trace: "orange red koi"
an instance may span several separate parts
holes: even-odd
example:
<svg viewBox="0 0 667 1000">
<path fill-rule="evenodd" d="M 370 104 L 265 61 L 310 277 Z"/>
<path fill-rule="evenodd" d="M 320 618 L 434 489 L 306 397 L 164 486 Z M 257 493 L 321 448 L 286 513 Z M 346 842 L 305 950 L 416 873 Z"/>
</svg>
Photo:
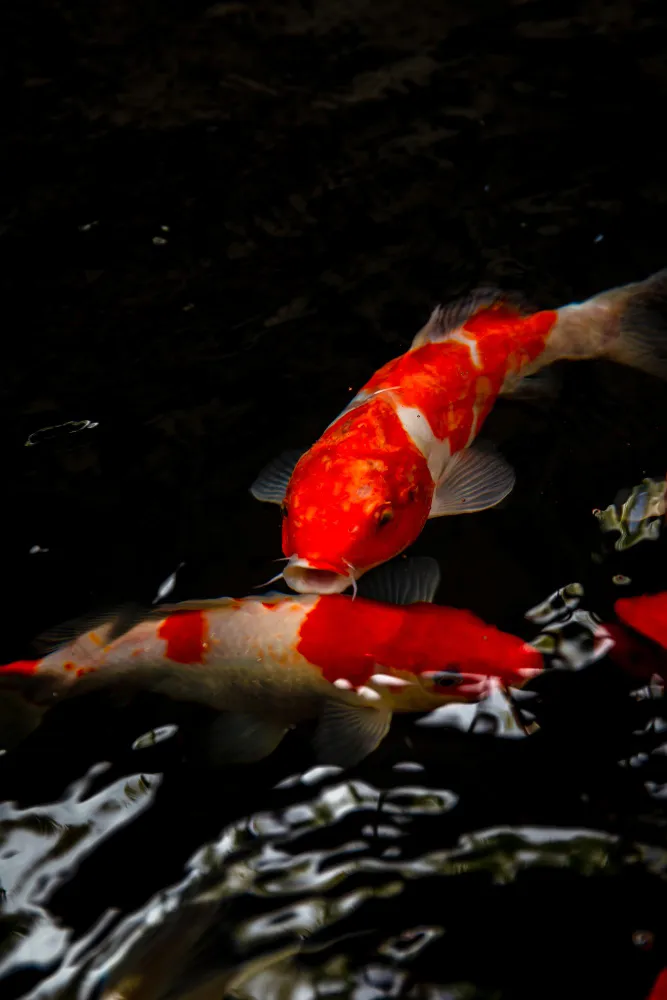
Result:
<svg viewBox="0 0 667 1000">
<path fill-rule="evenodd" d="M 407 352 L 379 369 L 307 452 L 285 454 L 265 468 L 250 489 L 257 499 L 282 505 L 282 546 L 287 562 L 283 575 L 290 588 L 298 592 L 335 593 L 344 591 L 371 568 L 391 559 L 413 542 L 431 517 L 480 511 L 498 504 L 513 489 L 514 472 L 497 453 L 473 444 L 498 396 L 518 391 L 522 380 L 557 360 L 604 357 L 666 376 L 664 333 L 658 312 L 667 299 L 667 270 L 649 278 L 555 310 L 531 312 L 499 292 L 483 291 L 449 307 L 436 309 Z"/>
</svg>

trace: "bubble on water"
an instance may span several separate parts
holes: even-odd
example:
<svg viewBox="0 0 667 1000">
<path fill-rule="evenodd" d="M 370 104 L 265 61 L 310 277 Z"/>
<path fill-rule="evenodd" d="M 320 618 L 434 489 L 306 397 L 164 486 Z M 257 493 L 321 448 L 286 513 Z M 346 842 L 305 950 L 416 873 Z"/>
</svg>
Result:
<svg viewBox="0 0 667 1000">
<path fill-rule="evenodd" d="M 631 578 L 623 574 L 615 574 L 612 578 L 613 583 L 619 586 L 623 586 L 627 585 L 631 583 Z"/>
</svg>

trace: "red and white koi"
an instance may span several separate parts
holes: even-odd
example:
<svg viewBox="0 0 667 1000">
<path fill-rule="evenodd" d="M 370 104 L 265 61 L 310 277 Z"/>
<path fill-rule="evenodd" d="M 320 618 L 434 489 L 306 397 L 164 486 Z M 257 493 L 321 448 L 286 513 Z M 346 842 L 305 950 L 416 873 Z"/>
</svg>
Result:
<svg viewBox="0 0 667 1000">
<path fill-rule="evenodd" d="M 634 597 L 617 599 L 614 604 L 614 611 L 622 622 L 641 634 L 647 637 L 660 646 L 667 650 L 667 592 L 661 592 L 651 595 L 638 595 Z M 663 676 L 667 675 L 667 660 L 663 669 Z"/>
<path fill-rule="evenodd" d="M 393 712 L 426 712 L 449 702 L 475 702 L 489 695 L 492 679 L 505 685 L 520 686 L 543 670 L 541 654 L 520 639 L 487 625 L 470 612 L 432 605 L 440 577 L 436 561 L 426 558 L 398 561 L 368 578 L 368 597 L 273 594 L 236 599 L 191 601 L 159 608 L 115 638 L 113 619 L 101 624 L 39 660 L 15 662 L 0 668 L 0 677 L 25 676 L 52 681 L 57 693 L 82 692 L 94 685 L 125 680 L 179 700 L 200 702 L 225 712 L 216 728 L 214 753 L 221 762 L 258 760 L 274 750 L 288 728 L 307 719 L 319 719 L 314 742 L 319 762 L 349 766 L 373 751 L 387 732 Z"/>
<path fill-rule="evenodd" d="M 667 269 L 646 280 L 608 291 L 581 303 L 531 313 L 500 292 L 484 290 L 450 306 L 436 308 L 408 351 L 378 370 L 310 449 L 300 456 L 291 451 L 268 465 L 250 489 L 257 499 L 282 505 L 282 549 L 287 562 L 283 575 L 290 588 L 298 592 L 334 593 L 344 591 L 368 570 L 396 556 L 417 538 L 428 518 L 480 511 L 498 504 L 512 490 L 515 478 L 512 469 L 493 451 L 472 446 L 499 394 L 516 393 L 523 379 L 557 360 L 606 358 L 666 377 L 664 321 L 659 314 L 667 301 Z"/>
</svg>

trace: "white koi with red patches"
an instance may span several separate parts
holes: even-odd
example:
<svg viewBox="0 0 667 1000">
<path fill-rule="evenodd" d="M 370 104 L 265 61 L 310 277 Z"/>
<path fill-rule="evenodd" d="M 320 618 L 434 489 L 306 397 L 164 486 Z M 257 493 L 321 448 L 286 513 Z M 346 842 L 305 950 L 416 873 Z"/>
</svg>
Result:
<svg viewBox="0 0 667 1000">
<path fill-rule="evenodd" d="M 389 591 L 401 604 L 337 595 L 330 597 L 281 595 L 185 602 L 155 611 L 101 648 L 83 635 L 38 662 L 14 665 L 14 672 L 50 675 L 60 680 L 60 688 L 82 691 L 100 684 L 123 681 L 184 701 L 196 701 L 227 712 L 255 713 L 283 727 L 318 715 L 327 703 L 337 702 L 347 709 L 382 712 L 384 726 L 392 712 L 423 712 L 453 701 L 477 701 L 484 696 L 486 675 L 503 676 L 511 683 L 522 684 L 542 663 L 538 653 L 520 640 L 503 634 L 465 612 L 430 605 L 439 577 L 434 560 L 412 560 L 423 568 L 413 578 L 408 561 L 395 568 L 384 567 L 378 579 L 396 578 Z M 97 638 L 113 635 L 113 621 L 95 630 Z M 12 663 L 0 671 L 12 673 Z"/>
<path fill-rule="evenodd" d="M 179 700 L 199 702 L 226 713 L 215 743 L 227 761 L 251 760 L 271 752 L 288 727 L 308 719 L 319 719 L 316 742 L 324 761 L 345 765 L 364 756 L 385 736 L 392 712 L 425 712 L 451 702 L 479 701 L 487 695 L 489 676 L 501 676 L 505 682 L 520 685 L 541 669 L 541 655 L 532 647 L 481 622 L 467 612 L 430 605 L 439 577 L 434 560 L 420 559 L 399 566 L 384 568 L 374 584 L 401 604 L 339 595 L 328 597 L 283 595 L 187 602 L 158 609 L 101 648 L 84 635 L 38 662 L 28 661 L 0 668 L 0 674 L 37 674 L 55 678 L 59 693 L 79 692 L 120 681 Z M 115 623 L 107 622 L 95 635 L 111 637 Z M 73 659 L 81 650 L 88 650 L 85 659 Z"/>
</svg>

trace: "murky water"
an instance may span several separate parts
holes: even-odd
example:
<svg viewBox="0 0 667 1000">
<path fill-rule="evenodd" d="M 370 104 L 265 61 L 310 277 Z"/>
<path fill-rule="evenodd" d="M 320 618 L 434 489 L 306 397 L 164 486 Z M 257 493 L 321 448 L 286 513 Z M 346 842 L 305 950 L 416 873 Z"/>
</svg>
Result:
<svg viewBox="0 0 667 1000">
<path fill-rule="evenodd" d="M 542 306 L 559 305 L 665 266 L 667 156 L 662 136 L 666 91 L 667 17 L 658 2 L 510 3 L 333 3 L 110 5 L 41 2 L 2 9 L 5 83 L 11 98 L 4 124 L 0 281 L 5 321 L 0 436 L 5 500 L 3 662 L 29 655 L 29 642 L 41 630 L 112 601 L 246 593 L 273 574 L 279 550 L 277 512 L 251 500 L 247 486 L 273 454 L 311 442 L 378 365 L 405 349 L 435 303 L 489 282 L 520 289 Z M 312 769 L 306 732 L 294 732 L 265 763 L 223 771 L 210 769 L 195 737 L 210 713 L 148 697 L 58 706 L 29 739 L 0 758 L 1 997 L 207 1000 L 329 996 L 439 998 L 645 997 L 666 960 L 666 707 L 661 686 L 625 676 L 589 638 L 594 614 L 607 623 L 616 597 L 666 589 L 664 536 L 591 513 L 667 470 L 664 385 L 650 377 L 603 363 L 563 366 L 557 401 L 500 401 L 485 430 L 517 469 L 517 488 L 502 509 L 427 527 L 413 552 L 437 557 L 444 577 L 436 601 L 464 608 L 531 640 L 540 632 L 556 668 L 532 684 L 536 697 L 518 704 L 518 722 L 504 703 L 397 721 L 379 751 L 349 774 Z M 578 583 L 571 606 L 524 617 L 561 587 Z M 0 722 L 10 724 L 14 707 L 2 704 Z"/>
</svg>

